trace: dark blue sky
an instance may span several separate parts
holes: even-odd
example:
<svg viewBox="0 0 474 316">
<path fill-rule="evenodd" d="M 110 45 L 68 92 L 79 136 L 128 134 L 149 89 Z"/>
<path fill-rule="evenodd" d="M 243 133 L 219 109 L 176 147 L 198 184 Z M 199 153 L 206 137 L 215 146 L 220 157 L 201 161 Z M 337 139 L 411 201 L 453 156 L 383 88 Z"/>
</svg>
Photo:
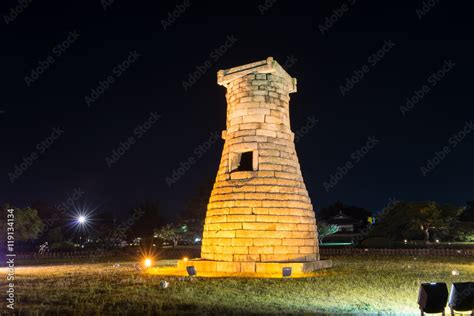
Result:
<svg viewBox="0 0 474 316">
<path fill-rule="evenodd" d="M 216 84 L 216 71 L 273 56 L 281 64 L 287 63 L 289 73 L 298 79 L 298 92 L 291 96 L 290 108 L 293 131 L 303 132 L 310 119 L 319 121 L 296 144 L 305 181 L 316 210 L 338 200 L 377 211 L 387 204 L 390 198 L 413 200 L 434 200 L 462 205 L 474 197 L 474 134 L 466 123 L 474 119 L 472 88 L 473 56 L 471 9 L 441 1 L 419 18 L 416 10 L 423 7 L 423 1 L 411 1 L 405 6 L 398 2 L 362 1 L 331 1 L 326 4 L 298 3 L 280 0 L 262 10 L 264 1 L 221 3 L 171 1 L 146 5 L 118 0 L 110 1 L 105 10 L 100 0 L 85 3 L 37 2 L 33 0 L 18 14 L 11 13 L 18 1 L 2 1 L 0 77 L 0 127 L 1 159 L 0 202 L 24 206 L 40 200 L 55 204 L 65 201 L 75 188 L 82 188 L 89 205 L 100 205 L 101 209 L 122 213 L 144 202 L 157 201 L 167 216 L 179 215 L 201 185 L 215 178 L 223 142 L 212 135 L 225 129 L 225 89 Z M 190 168 L 170 187 L 165 179 L 187 162 Z M 109 167 L 105 161 L 126 144 L 129 149 Z M 29 156 L 31 162 L 12 182 L 12 173 Z M 366 154 L 358 153 L 370 138 L 378 140 Z M 403 114 L 400 108 L 417 95 L 422 96 Z M 465 129 L 466 137 L 458 142 L 450 138 Z M 143 124 L 152 117 L 150 113 L 161 116 L 155 123 Z M 340 180 L 329 182 L 348 164 Z M 52 135 L 54 127 L 65 131 Z M 53 144 L 46 147 L 50 135 Z M 423 175 L 421 166 L 430 171 Z M 347 83 L 354 75 L 353 86 Z M 213 144 L 204 150 L 209 139 Z"/>
</svg>

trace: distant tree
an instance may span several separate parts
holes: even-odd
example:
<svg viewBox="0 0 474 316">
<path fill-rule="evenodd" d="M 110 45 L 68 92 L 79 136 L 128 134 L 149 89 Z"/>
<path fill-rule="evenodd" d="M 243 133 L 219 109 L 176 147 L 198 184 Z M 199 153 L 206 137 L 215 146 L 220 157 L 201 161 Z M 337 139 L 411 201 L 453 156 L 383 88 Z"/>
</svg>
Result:
<svg viewBox="0 0 474 316">
<path fill-rule="evenodd" d="M 6 217 L 7 219 L 7 209 L 14 209 L 14 218 L 15 240 L 20 241 L 31 241 L 37 239 L 38 236 L 43 226 L 43 222 L 39 216 L 37 210 L 29 207 L 23 208 L 10 207 L 9 205 L 4 205 L 2 209 L 2 219 L 0 222 L 2 232 L 2 236 L 0 238 L 5 238 L 6 234 L 7 224 Z"/>
<path fill-rule="evenodd" d="M 15 226 L 15 235 L 17 239 L 21 241 L 34 240 L 36 239 L 43 226 L 43 223 L 36 210 L 28 207 L 27 208 L 15 209 L 15 219 L 16 217 Z"/>
<path fill-rule="evenodd" d="M 430 242 L 431 232 L 447 232 L 455 224 L 457 216 L 462 213 L 463 208 L 450 205 L 442 204 L 435 202 L 413 202 L 397 201 L 387 208 L 380 214 L 378 223 L 371 232 L 372 235 L 380 235 L 388 237 L 395 240 L 400 240 L 403 238 L 415 238 L 421 234 L 426 242 Z"/>
<path fill-rule="evenodd" d="M 332 224 L 328 224 L 322 221 L 321 221 L 317 223 L 318 235 L 319 243 L 322 244 L 325 237 L 332 235 L 336 233 L 340 230 L 340 227 L 338 225 Z"/>
<path fill-rule="evenodd" d="M 184 232 L 183 231 L 181 227 L 177 225 L 173 224 L 168 224 L 156 230 L 154 236 L 159 239 L 163 241 L 170 241 L 173 243 L 173 247 L 176 247 L 178 244 L 180 235 Z"/>
<path fill-rule="evenodd" d="M 98 236 L 99 241 L 102 248 L 114 248 L 120 246 L 121 242 L 127 239 L 127 230 L 125 226 L 123 227 L 119 225 L 114 224 L 112 225 L 101 225 L 101 232 Z"/>
<path fill-rule="evenodd" d="M 55 206 L 45 201 L 34 201 L 31 205 L 32 208 L 37 210 L 38 214 L 43 220 L 48 218 L 52 218 L 58 215 L 60 212 Z"/>
<path fill-rule="evenodd" d="M 338 201 L 338 202 L 321 209 L 317 213 L 317 215 L 320 220 L 324 220 L 337 215 L 341 211 L 348 216 L 361 221 L 364 223 L 367 223 L 368 218 L 372 216 L 372 214 L 368 209 L 348 205 Z"/>
<path fill-rule="evenodd" d="M 38 236 L 38 240 L 42 242 L 48 241 L 48 237 L 49 233 L 54 234 L 49 237 L 56 235 L 60 232 L 62 235 L 62 240 L 58 240 L 58 242 L 68 239 L 69 235 L 71 235 L 71 231 L 64 230 L 70 220 L 70 216 L 67 216 L 55 206 L 47 202 L 41 201 L 36 201 L 32 203 L 32 208 L 36 209 L 43 223 L 42 228 Z"/>
<path fill-rule="evenodd" d="M 61 242 L 65 240 L 62 229 L 61 227 L 55 227 L 57 228 L 50 229 L 47 234 L 46 236 L 46 240 L 50 243 L 59 242 Z"/>
<path fill-rule="evenodd" d="M 430 242 L 430 230 L 439 231 L 443 230 L 449 233 L 449 227 L 455 224 L 457 217 L 463 212 L 463 208 L 445 204 L 439 204 L 435 202 L 426 202 L 424 203 L 414 204 L 414 209 L 418 211 L 413 215 L 409 226 L 413 229 L 419 228 L 423 232 L 425 241 Z"/>
<path fill-rule="evenodd" d="M 122 228 L 117 224 L 117 220 L 113 213 L 109 212 L 104 212 L 97 216 L 101 219 L 97 221 L 97 230 L 91 232 L 93 238 L 98 240 L 99 247 L 108 248 L 112 248 L 117 246 L 124 240 L 126 240 L 127 227 Z"/>
<path fill-rule="evenodd" d="M 181 228 L 181 239 L 189 243 L 195 243 L 196 238 L 197 238 L 201 239 L 202 237 L 204 225 L 204 220 L 190 219 L 182 221 L 182 222 L 178 223 Z"/>
<path fill-rule="evenodd" d="M 474 223 L 474 201 L 470 201 L 466 203 L 466 207 L 465 209 L 460 216 L 459 220 L 463 222 L 470 222 Z"/>
<path fill-rule="evenodd" d="M 474 242 L 474 223 L 472 222 L 458 222 L 452 231 L 451 235 L 453 240 L 457 241 L 466 242 Z"/>
<path fill-rule="evenodd" d="M 177 246 L 180 241 L 185 242 L 189 244 L 194 244 L 197 237 L 198 238 L 202 238 L 203 225 L 203 221 L 197 220 L 186 220 L 173 224 L 169 224 L 165 225 L 160 228 L 155 230 L 154 237 L 159 239 L 162 241 L 171 241 L 173 244 L 173 246 Z"/>
</svg>

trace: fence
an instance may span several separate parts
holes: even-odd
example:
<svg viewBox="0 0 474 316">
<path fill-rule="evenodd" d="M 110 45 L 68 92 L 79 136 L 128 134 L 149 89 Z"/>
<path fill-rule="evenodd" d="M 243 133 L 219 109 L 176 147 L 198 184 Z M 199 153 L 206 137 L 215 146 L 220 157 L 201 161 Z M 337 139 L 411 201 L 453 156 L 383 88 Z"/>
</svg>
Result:
<svg viewBox="0 0 474 316">
<path fill-rule="evenodd" d="M 409 256 L 472 256 L 474 260 L 474 249 L 456 249 L 434 248 L 408 248 L 404 249 L 376 248 L 328 248 L 320 247 L 320 256 L 354 255 L 358 255 Z M 123 256 L 128 253 L 117 251 L 79 251 L 77 252 L 53 252 L 41 255 L 36 253 L 28 254 L 17 254 L 16 259 L 20 260 L 24 260 L 46 258 L 101 258 Z M 170 259 L 176 259 L 185 256 L 192 258 L 199 257 L 200 252 L 200 248 L 170 248 L 157 251 L 158 257 Z"/>
<path fill-rule="evenodd" d="M 416 248 L 398 249 L 382 248 L 384 249 L 376 248 L 320 248 L 320 254 L 323 256 L 352 255 L 383 255 L 406 256 L 474 256 L 474 249 L 454 249 L 432 248 Z"/>
<path fill-rule="evenodd" d="M 118 253 L 114 252 L 94 251 L 77 251 L 73 252 L 52 252 L 44 254 L 33 253 L 21 254 L 17 254 L 15 258 L 18 260 L 26 260 L 46 258 L 97 258 L 112 257 L 117 255 Z"/>
<path fill-rule="evenodd" d="M 38 259 L 61 258 L 82 258 L 86 259 L 109 258 L 121 258 L 133 260 L 142 256 L 141 252 L 137 251 L 139 249 L 131 249 L 127 250 L 109 250 L 83 251 L 61 252 L 51 252 L 43 254 L 33 253 L 20 253 L 16 255 L 16 260 L 33 260 Z M 192 246 L 183 247 L 179 246 L 174 248 L 157 248 L 150 252 L 150 254 L 158 258 L 169 259 L 179 259 L 183 257 L 196 258 L 200 256 L 200 247 Z"/>
</svg>

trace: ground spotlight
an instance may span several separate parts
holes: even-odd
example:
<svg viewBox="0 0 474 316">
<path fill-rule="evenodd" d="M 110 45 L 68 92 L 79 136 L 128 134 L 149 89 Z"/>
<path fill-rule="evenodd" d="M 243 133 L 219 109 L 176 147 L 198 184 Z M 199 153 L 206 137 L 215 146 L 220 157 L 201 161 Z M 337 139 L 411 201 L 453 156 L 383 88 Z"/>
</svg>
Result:
<svg viewBox="0 0 474 316">
<path fill-rule="evenodd" d="M 145 258 L 143 263 L 146 268 L 148 268 L 152 266 L 152 260 L 149 258 Z"/>
<path fill-rule="evenodd" d="M 418 303 L 422 316 L 425 312 L 428 313 L 444 313 L 445 308 L 447 304 L 448 296 L 448 291 L 446 283 L 439 282 L 441 283 L 424 283 L 420 284 L 418 299 Z"/>
<path fill-rule="evenodd" d="M 188 257 L 183 257 L 182 261 L 183 260 L 184 261 L 188 261 Z"/>
<path fill-rule="evenodd" d="M 187 265 L 186 270 L 189 276 L 195 276 L 196 274 L 196 270 L 194 266 L 188 266 Z"/>
<path fill-rule="evenodd" d="M 470 312 L 474 311 L 474 282 L 460 282 L 458 283 L 453 283 L 452 285 L 448 304 L 452 312 Z"/>
<path fill-rule="evenodd" d="M 290 277 L 292 273 L 292 268 L 290 267 L 283 267 L 282 270 L 282 276 L 285 277 Z"/>
</svg>

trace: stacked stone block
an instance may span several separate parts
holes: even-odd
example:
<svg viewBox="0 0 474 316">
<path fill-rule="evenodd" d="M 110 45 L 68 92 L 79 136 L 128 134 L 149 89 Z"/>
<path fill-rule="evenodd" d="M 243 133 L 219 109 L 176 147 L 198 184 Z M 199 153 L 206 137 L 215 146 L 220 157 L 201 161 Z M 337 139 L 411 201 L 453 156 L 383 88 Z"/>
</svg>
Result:
<svg viewBox="0 0 474 316">
<path fill-rule="evenodd" d="M 289 106 L 289 94 L 296 91 L 296 80 L 290 77 L 278 63 L 270 57 L 266 60 L 218 72 L 218 83 L 227 87 L 227 120 L 226 129 L 222 134 L 225 142 L 216 181 L 212 191 L 207 211 L 202 243 L 201 259 L 228 262 L 239 262 L 240 272 L 255 272 L 257 262 L 306 262 L 319 260 L 319 252 L 315 216 L 302 176 L 294 143 L 294 134 L 290 129 Z M 241 155 L 246 152 L 253 152 L 252 171 L 238 171 Z"/>
</svg>

